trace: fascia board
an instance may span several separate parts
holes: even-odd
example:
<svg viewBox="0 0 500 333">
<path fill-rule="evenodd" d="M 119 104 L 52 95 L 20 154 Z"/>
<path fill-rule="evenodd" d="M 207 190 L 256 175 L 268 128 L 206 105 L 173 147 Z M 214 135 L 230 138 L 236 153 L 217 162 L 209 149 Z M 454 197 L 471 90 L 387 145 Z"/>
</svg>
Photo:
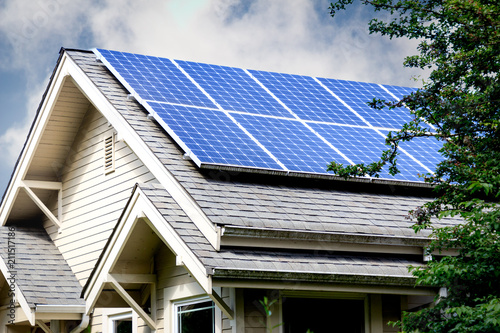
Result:
<svg viewBox="0 0 500 333">
<path fill-rule="evenodd" d="M 200 262 L 175 231 L 165 220 L 151 202 L 141 190 L 137 188 L 129 204 L 126 208 L 124 215 L 105 250 L 96 270 L 85 292 L 84 297 L 86 301 L 86 314 L 91 312 L 103 287 L 107 280 L 107 276 L 113 268 L 126 244 L 131 234 L 133 228 L 138 219 L 143 218 L 157 235 L 174 254 L 181 257 L 186 268 L 200 285 L 207 293 L 211 293 L 211 277 L 208 275 L 205 266 Z"/>
<path fill-rule="evenodd" d="M 111 125 L 115 128 L 119 135 L 146 166 L 155 177 L 168 191 L 172 197 L 199 229 L 215 249 L 219 250 L 219 234 L 218 229 L 203 212 L 202 210 L 186 190 L 165 167 L 146 144 L 90 79 L 69 56 L 65 64 L 68 73 L 73 79 L 75 83 L 94 106 L 101 112 Z"/>
<path fill-rule="evenodd" d="M 170 249 L 176 256 L 181 258 L 183 264 L 186 268 L 207 293 L 210 294 L 212 289 L 210 276 L 208 276 L 206 268 L 189 248 L 174 229 L 164 218 L 157 209 L 142 191 L 139 187 L 138 190 L 142 195 L 143 201 L 147 209 L 144 210 L 146 220 L 160 238 Z"/>
<path fill-rule="evenodd" d="M 63 314 L 70 313 L 77 313 L 81 314 L 84 313 L 85 309 L 85 305 L 36 305 L 35 310 L 36 313 L 65 313 Z"/>
<path fill-rule="evenodd" d="M 5 225 L 19 190 L 20 183 L 24 178 L 34 155 L 51 114 L 57 100 L 62 87 L 68 74 L 67 69 L 68 57 L 66 52 L 61 58 L 52 81 L 42 102 L 40 110 L 35 119 L 31 130 L 29 134 L 24 148 L 21 154 L 14 173 L 5 193 L 4 199 L 0 208 L 0 219 L 1 225 Z"/>
<path fill-rule="evenodd" d="M 15 297 L 20 306 L 31 325 L 34 325 L 35 321 L 35 317 L 33 309 L 29 305 L 17 282 L 14 282 L 15 288 Z M 6 280 L 8 285 L 10 286 L 9 280 L 10 272 L 3 258 L 0 261 L 0 270 Z"/>
</svg>

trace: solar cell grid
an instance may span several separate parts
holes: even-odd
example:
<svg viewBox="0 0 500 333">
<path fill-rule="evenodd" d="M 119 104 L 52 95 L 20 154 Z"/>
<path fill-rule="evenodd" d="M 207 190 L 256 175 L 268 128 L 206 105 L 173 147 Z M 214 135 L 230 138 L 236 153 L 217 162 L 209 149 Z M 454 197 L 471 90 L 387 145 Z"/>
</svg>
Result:
<svg viewBox="0 0 500 333">
<path fill-rule="evenodd" d="M 363 121 L 347 108 L 319 84 L 311 77 L 296 75 L 257 71 L 250 71 L 254 76 L 293 112 L 301 119 L 308 120 L 330 122 L 343 124 L 362 125 L 366 125 Z"/>
<path fill-rule="evenodd" d="M 400 146 L 424 165 L 431 170 L 434 170 L 438 163 L 440 163 L 445 158 L 439 153 L 439 149 L 443 146 L 439 141 L 432 137 L 421 137 L 413 139 L 411 142 L 402 142 Z"/>
<path fill-rule="evenodd" d="M 290 113 L 285 109 L 270 95 L 261 87 L 242 69 L 229 67 L 203 64 L 184 61 L 177 61 L 180 66 L 220 105 L 224 110 L 240 111 L 257 114 L 290 117 Z"/>
<path fill-rule="evenodd" d="M 312 124 L 311 127 L 330 142 L 341 151 L 350 159 L 355 163 L 363 163 L 368 164 L 379 160 L 382 152 L 390 147 L 385 145 L 385 137 L 373 129 L 348 127 L 326 124 Z M 401 179 L 413 181 L 419 181 L 417 173 L 426 173 L 426 170 L 402 153 L 398 158 L 398 167 L 401 169 L 402 173 L 394 177 L 389 174 L 387 166 L 381 173 L 381 177 L 389 179 Z"/>
<path fill-rule="evenodd" d="M 234 118 L 246 129 L 265 147 L 281 162 L 291 171 L 326 174 L 326 167 L 329 162 L 333 160 L 337 160 L 343 163 L 350 163 L 325 143 L 299 121 L 294 120 L 273 118 L 242 114 L 233 114 Z"/>
<path fill-rule="evenodd" d="M 389 92 L 393 94 L 399 99 L 401 99 L 403 96 L 408 95 L 417 90 L 416 88 L 404 87 L 388 85 L 383 85 Z"/>
<path fill-rule="evenodd" d="M 282 169 L 267 153 L 248 137 L 239 127 L 226 116 L 224 112 L 206 109 L 160 103 L 149 102 L 150 105 L 157 113 L 165 123 L 195 155 L 202 163 L 206 163 L 243 166 L 270 169 Z"/>
<path fill-rule="evenodd" d="M 200 93 L 198 88 L 168 59 L 161 59 L 154 57 L 147 57 L 134 54 L 117 52 L 118 51 L 98 50 L 103 57 L 113 68 L 118 74 L 122 76 L 135 92 L 144 100 L 153 100 L 157 102 L 166 102 L 197 106 L 216 107 L 207 97 Z"/>
<path fill-rule="evenodd" d="M 174 62 L 168 59 L 98 49 L 104 62 L 132 92 L 137 94 L 148 110 L 153 110 L 156 118 L 182 147 L 190 152 L 199 165 L 211 164 L 261 169 L 284 170 L 262 146 L 291 171 L 324 174 L 328 163 L 334 161 L 345 164 L 350 162 L 323 140 L 337 148 L 349 159 L 355 162 L 370 163 L 379 159 L 381 152 L 387 148 L 384 144 L 385 138 L 367 125 L 356 113 L 373 126 L 396 129 L 412 118 L 405 108 L 390 110 L 374 110 L 366 104 L 374 98 L 393 100 L 411 92 L 411 88 L 365 83 L 259 71 L 181 61 Z M 416 174 L 428 172 L 418 161 L 432 170 L 443 158 L 437 151 L 442 145 L 433 139 L 423 138 L 401 146 L 415 158 L 402 154 L 398 158 L 398 166 L 403 172 L 394 178 L 384 171 L 381 177 L 411 181 L 421 181 Z M 227 116 L 228 111 L 250 135 L 243 130 Z M 323 137 L 321 139 L 305 125 L 304 121 Z M 227 112 L 219 111 L 211 98 Z M 338 100 L 328 90 L 337 95 L 348 107 Z M 302 120 L 296 120 L 294 114 Z"/>
<path fill-rule="evenodd" d="M 369 123 L 373 126 L 387 128 L 399 128 L 405 123 L 411 120 L 408 110 L 404 108 L 399 108 L 392 110 L 382 109 L 384 110 L 375 110 L 366 104 L 376 98 L 388 100 L 394 100 L 395 99 L 377 84 L 349 81 L 320 78 L 319 80 L 329 89 L 336 94 Z"/>
</svg>

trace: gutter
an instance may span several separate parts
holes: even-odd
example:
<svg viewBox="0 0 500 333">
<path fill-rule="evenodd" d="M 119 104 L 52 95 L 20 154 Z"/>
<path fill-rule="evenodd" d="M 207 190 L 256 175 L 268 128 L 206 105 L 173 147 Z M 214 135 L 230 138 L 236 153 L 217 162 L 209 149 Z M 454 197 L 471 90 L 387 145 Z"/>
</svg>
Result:
<svg viewBox="0 0 500 333">
<path fill-rule="evenodd" d="M 81 313 L 81 314 L 85 313 L 85 305 L 36 305 L 35 308 L 35 313 Z"/>
<path fill-rule="evenodd" d="M 88 327 L 90 320 L 90 316 L 85 313 L 86 308 L 85 305 L 35 305 L 35 313 L 82 313 L 82 319 L 80 323 L 72 330 L 68 333 L 81 333 L 84 329 Z"/>
</svg>

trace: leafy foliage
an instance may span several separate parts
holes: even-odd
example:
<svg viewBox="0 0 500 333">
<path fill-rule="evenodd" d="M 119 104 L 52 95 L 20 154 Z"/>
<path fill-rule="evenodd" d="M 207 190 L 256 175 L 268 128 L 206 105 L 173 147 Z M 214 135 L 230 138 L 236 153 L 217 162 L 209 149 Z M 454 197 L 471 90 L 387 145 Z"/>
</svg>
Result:
<svg viewBox="0 0 500 333">
<path fill-rule="evenodd" d="M 272 313 L 271 309 L 273 305 L 273 304 L 277 302 L 277 299 L 270 300 L 268 297 L 264 296 L 262 300 L 259 300 L 259 302 L 262 306 L 264 311 L 267 318 L 271 317 Z M 283 325 L 285 323 L 279 323 L 269 328 L 266 329 L 271 333 L 278 327 Z M 267 323 L 263 323 L 264 324 L 267 328 Z"/>
<path fill-rule="evenodd" d="M 431 69 L 431 73 L 422 88 L 398 101 L 374 100 L 368 104 L 375 108 L 394 108 L 407 105 L 414 117 L 398 131 L 390 133 L 385 141 L 388 147 L 379 160 L 367 165 L 345 166 L 332 162 L 327 169 L 343 177 L 368 175 L 378 177 L 383 167 L 387 166 L 391 174 L 398 173 L 397 160 L 399 143 L 421 137 L 431 137 L 444 143 L 440 152 L 445 159 L 436 166 L 434 173 L 425 175 L 423 180 L 435 186 L 436 199 L 410 212 L 410 216 L 415 220 L 414 230 L 432 229 L 433 240 L 429 248 L 429 254 L 454 249 L 458 255 L 435 258 L 424 268 L 411 268 L 417 279 L 417 284 L 447 288 L 448 296 L 439 298 L 435 307 L 404 315 L 399 327 L 408 332 L 500 332 L 500 206 L 500 106 L 500 8 L 498 0 L 359 0 L 364 4 L 389 15 L 388 19 L 373 18 L 369 23 L 370 33 L 378 33 L 393 38 L 405 37 L 418 40 L 418 54 L 406 56 L 404 66 Z M 445 226 L 433 222 L 432 218 L 461 217 L 464 221 L 461 225 Z M 340 0 L 330 6 L 331 15 L 345 9 L 354 0 Z"/>
</svg>

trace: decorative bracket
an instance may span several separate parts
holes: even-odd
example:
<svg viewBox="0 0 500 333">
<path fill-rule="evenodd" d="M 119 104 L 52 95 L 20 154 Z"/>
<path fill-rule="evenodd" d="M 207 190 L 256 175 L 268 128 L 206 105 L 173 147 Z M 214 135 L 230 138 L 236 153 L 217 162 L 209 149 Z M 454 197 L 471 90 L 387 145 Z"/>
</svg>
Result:
<svg viewBox="0 0 500 333">
<path fill-rule="evenodd" d="M 41 181 L 29 180 L 22 180 L 19 187 L 23 188 L 28 195 L 33 201 L 51 221 L 54 225 L 58 227 L 59 232 L 61 232 L 62 218 L 62 183 L 60 182 Z M 58 211 L 56 218 L 52 213 L 47 207 L 38 197 L 32 190 L 32 188 L 36 188 L 50 190 L 58 190 Z"/>
<path fill-rule="evenodd" d="M 123 299 L 144 321 L 152 330 L 156 330 L 156 324 L 152 318 L 148 315 L 126 291 L 120 284 L 118 280 L 125 282 L 144 283 L 155 283 L 152 281 L 156 281 L 156 277 L 153 275 L 132 274 L 128 277 L 125 275 L 117 275 L 107 274 L 106 282 L 110 283 L 112 287 Z"/>
</svg>

